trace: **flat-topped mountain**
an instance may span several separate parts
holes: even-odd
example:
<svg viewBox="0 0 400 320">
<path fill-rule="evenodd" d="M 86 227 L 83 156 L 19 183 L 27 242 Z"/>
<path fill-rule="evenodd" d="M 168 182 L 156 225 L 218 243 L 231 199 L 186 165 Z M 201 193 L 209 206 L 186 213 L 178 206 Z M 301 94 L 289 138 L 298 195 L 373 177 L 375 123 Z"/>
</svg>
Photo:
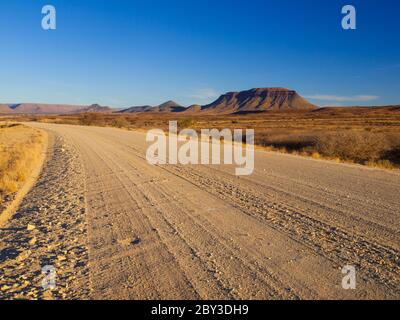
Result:
<svg viewBox="0 0 400 320">
<path fill-rule="evenodd" d="M 318 108 L 300 96 L 296 91 L 282 88 L 257 88 L 239 92 L 230 92 L 221 96 L 214 102 L 201 108 L 201 112 L 214 113 L 219 113 L 228 114 L 242 112 L 259 112 L 272 110 L 273 111 L 302 110 L 312 110 Z"/>
</svg>

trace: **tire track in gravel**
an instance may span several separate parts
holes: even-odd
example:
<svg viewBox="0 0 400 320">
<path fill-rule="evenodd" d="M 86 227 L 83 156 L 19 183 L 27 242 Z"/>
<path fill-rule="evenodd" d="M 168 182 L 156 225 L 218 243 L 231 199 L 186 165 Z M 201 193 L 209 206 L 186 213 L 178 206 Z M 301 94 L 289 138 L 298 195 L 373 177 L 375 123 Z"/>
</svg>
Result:
<svg viewBox="0 0 400 320">
<path fill-rule="evenodd" d="M 349 231 L 317 220 L 299 208 L 280 203 L 276 203 L 274 198 L 266 196 L 266 194 L 257 192 L 258 188 L 254 188 L 254 183 L 248 183 L 251 189 L 245 189 L 237 186 L 237 179 L 212 167 L 196 166 L 185 167 L 179 166 L 157 166 L 182 178 L 225 201 L 229 201 L 249 215 L 259 216 L 271 223 L 274 228 L 288 234 L 294 239 L 302 243 L 306 243 L 317 253 L 328 258 L 339 266 L 350 264 L 356 266 L 358 270 L 362 270 L 365 279 L 374 279 L 385 285 L 395 296 L 400 294 L 400 264 L 399 251 L 389 246 L 383 245 L 365 238 L 358 234 L 349 235 Z M 145 160 L 142 150 L 130 146 L 137 156 Z M 331 207 L 330 212 L 335 211 L 338 215 L 344 213 Z M 394 240 L 399 237 L 397 235 L 393 235 Z M 283 190 L 277 191 L 281 193 L 287 193 Z M 305 203 L 308 199 L 300 199 Z"/>
<path fill-rule="evenodd" d="M 230 200 L 238 207 L 248 214 L 261 216 L 279 230 L 289 234 L 300 242 L 306 243 L 315 249 L 317 253 L 329 258 L 340 266 L 348 264 L 355 266 L 365 274 L 367 278 L 376 279 L 392 291 L 394 295 L 400 295 L 400 263 L 399 252 L 392 248 L 387 247 L 355 235 L 350 235 L 345 231 L 316 220 L 303 213 L 297 208 L 282 204 L 274 203 L 273 199 L 266 198 L 264 194 L 239 188 L 230 181 L 215 179 L 216 175 L 211 175 L 205 170 L 198 172 L 184 168 L 169 167 L 165 170 L 173 172 L 199 186 L 226 201 Z"/>
<path fill-rule="evenodd" d="M 348 193 L 337 190 L 327 190 L 311 184 L 302 182 L 300 183 L 302 191 L 306 190 L 308 194 L 312 193 L 316 195 L 314 199 L 286 189 L 281 180 L 287 180 L 268 174 L 266 178 L 269 184 L 259 180 L 255 181 L 250 181 L 244 178 L 250 184 L 254 184 L 261 188 L 265 189 L 269 196 L 282 199 L 281 202 L 287 202 L 298 208 L 307 203 L 307 207 L 308 212 L 314 211 L 312 216 L 317 217 L 327 223 L 334 223 L 349 232 L 355 232 L 359 235 L 368 237 L 369 229 L 377 230 L 373 233 L 372 237 L 388 246 L 398 250 L 400 245 L 400 234 L 397 226 L 399 225 L 400 213 L 393 210 L 400 203 L 388 202 L 380 205 L 380 212 L 374 216 L 364 216 L 354 212 L 354 205 L 357 205 L 357 211 L 369 212 L 376 209 L 376 204 L 370 203 L 357 194 L 351 194 L 351 198 L 352 204 L 341 201 L 350 197 Z M 322 198 L 326 200 L 323 202 L 318 200 Z M 272 186 L 271 178 L 275 179 Z M 293 179 L 293 183 L 297 182 Z"/>
<path fill-rule="evenodd" d="M 154 222 L 154 226 L 159 226 L 164 223 L 171 229 L 171 232 L 179 236 L 179 240 L 185 244 L 188 255 L 175 256 L 177 260 L 193 256 L 199 259 L 204 270 L 209 270 L 222 269 L 223 264 L 225 269 L 230 268 L 222 263 L 218 265 L 206 260 L 210 260 L 206 255 L 198 253 L 205 250 L 209 252 L 215 251 L 215 247 L 224 248 L 213 255 L 218 257 L 225 256 L 225 260 L 236 260 L 236 266 L 231 266 L 231 269 L 248 268 L 239 278 L 246 278 L 249 273 L 257 274 L 254 279 L 248 279 L 248 281 L 253 281 L 253 293 L 250 293 L 253 298 L 257 298 L 257 292 L 262 293 L 258 298 L 270 298 L 293 299 L 300 298 L 291 291 L 294 291 L 287 286 L 285 291 L 281 289 L 286 287 L 282 282 L 264 268 L 257 267 L 257 264 L 252 265 L 253 260 L 249 262 L 235 255 L 235 252 L 240 251 L 238 243 L 230 243 L 221 237 L 217 238 L 218 232 L 214 231 L 212 234 L 209 230 L 214 226 L 209 224 L 206 226 L 194 216 L 191 216 L 186 213 L 200 204 L 190 203 L 189 208 L 187 203 L 179 201 L 179 197 L 174 197 L 173 202 L 169 199 L 171 193 L 167 190 L 163 184 L 159 185 L 154 182 L 150 183 L 151 188 L 144 188 L 147 184 L 137 184 L 133 179 L 138 177 L 138 166 L 140 166 L 142 171 L 149 171 L 149 168 L 136 162 L 134 167 L 131 162 L 127 162 L 122 166 L 123 153 L 114 150 L 114 155 L 118 156 L 119 162 L 117 162 L 105 152 L 102 158 L 106 158 L 108 163 L 112 163 L 114 167 L 122 171 L 124 176 L 128 177 L 131 186 L 135 186 L 130 193 L 134 190 L 150 203 L 152 208 L 156 208 L 158 214 L 154 215 L 149 212 L 146 218 Z M 216 293 L 209 293 L 211 279 L 204 280 L 204 274 L 197 279 L 192 275 L 197 275 L 203 269 L 198 267 L 195 271 L 191 273 L 193 283 L 206 282 L 208 287 L 206 291 L 204 285 L 200 287 L 201 297 L 214 299 L 227 298 L 232 298 L 236 296 L 229 293 L 235 288 L 240 287 L 240 280 L 236 274 L 234 280 L 227 281 L 223 279 L 218 279 L 218 273 L 213 275 L 212 280 L 217 280 L 217 286 L 223 291 Z M 191 236 L 197 228 L 199 233 L 206 234 L 208 239 L 213 242 L 209 245 L 203 243 L 197 244 L 191 240 Z M 182 215 L 190 221 L 185 224 L 191 226 L 190 234 L 185 237 L 183 234 L 189 230 L 183 229 L 179 231 L 175 226 L 179 225 Z M 182 268 L 183 273 L 187 261 L 182 261 L 183 268 Z M 162 241 L 167 244 L 169 240 L 163 237 Z M 266 287 L 258 287 L 258 283 L 263 283 Z M 106 143 L 102 147 L 102 151 L 107 149 Z M 170 252 L 176 251 L 172 245 Z M 132 196 L 133 200 L 141 197 Z M 174 215 L 169 215 L 168 212 L 174 212 Z M 227 285 L 221 285 L 224 281 Z M 179 204 L 174 205 L 175 201 Z M 176 219 L 177 215 L 181 218 Z M 232 272 L 233 275 L 238 272 Z"/>
<path fill-rule="evenodd" d="M 41 124 L 34 125 L 53 131 L 76 150 L 84 164 L 84 174 L 89 259 L 90 297 L 102 299 L 116 298 L 121 299 L 196 299 L 292 299 L 399 298 L 399 252 L 381 239 L 396 239 L 396 235 L 382 236 L 383 232 L 391 232 L 384 219 L 381 228 L 371 229 L 377 236 L 372 233 L 365 237 L 347 222 L 357 223 L 356 217 L 337 223 L 345 213 L 325 202 L 318 206 L 313 199 L 294 194 L 289 186 L 282 185 L 266 186 L 256 180 L 238 179 L 219 167 L 189 166 L 149 166 L 144 157 L 145 146 L 144 135 L 117 129 Z M 355 265 L 359 271 L 357 290 L 348 292 L 340 287 L 342 277 L 341 268 L 347 264 Z M 320 169 L 325 162 L 311 162 L 298 158 L 293 164 Z M 369 218 L 376 219 L 372 214 L 358 222 L 363 229 Z M 353 186 L 357 194 L 363 189 Z M 320 215 L 315 210 L 328 211 Z M 339 173 L 344 167 L 336 166 Z M 330 220 L 328 213 L 334 216 Z"/>
<path fill-rule="evenodd" d="M 197 296 L 190 283 L 179 269 L 165 245 L 160 239 L 159 234 L 143 211 L 143 207 L 138 207 L 138 199 L 132 196 L 125 182 L 126 175 L 116 167 L 112 167 L 109 161 L 105 159 L 105 154 L 93 149 L 90 144 L 80 145 L 81 152 L 86 155 L 87 180 L 89 184 L 87 196 L 89 218 L 92 222 L 89 235 L 90 240 L 91 280 L 92 298 L 133 299 L 159 299 L 167 295 L 162 280 L 155 275 L 166 273 L 176 285 L 175 292 L 170 293 L 169 297 L 192 298 Z M 114 183 L 117 187 L 113 190 L 106 187 L 102 179 L 104 175 L 99 172 L 108 172 L 107 186 Z M 151 246 L 156 243 L 155 248 L 150 248 L 151 252 L 142 247 L 146 245 Z M 102 206 L 106 207 L 105 211 L 98 210 Z M 99 199 L 96 195 L 100 195 L 104 198 Z M 100 224 L 96 224 L 96 220 L 100 220 Z M 105 216 L 99 215 L 105 212 Z M 99 167 L 100 163 L 104 167 Z M 134 215 L 129 213 L 134 211 Z"/>
</svg>

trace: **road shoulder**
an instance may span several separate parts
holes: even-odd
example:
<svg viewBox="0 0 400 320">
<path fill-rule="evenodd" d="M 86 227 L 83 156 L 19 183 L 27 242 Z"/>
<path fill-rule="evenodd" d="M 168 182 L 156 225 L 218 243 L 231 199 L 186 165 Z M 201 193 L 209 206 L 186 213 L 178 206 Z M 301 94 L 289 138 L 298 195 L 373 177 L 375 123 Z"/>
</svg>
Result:
<svg viewBox="0 0 400 320">
<path fill-rule="evenodd" d="M 0 228 L 0 268 L 3 272 L 0 277 L 0 299 L 69 299 L 84 298 L 88 296 L 89 284 L 87 267 L 88 257 L 87 242 L 86 213 L 84 193 L 84 173 L 78 153 L 62 137 L 49 132 L 48 155 L 42 173 L 34 186 L 22 201 L 15 214 Z M 43 290 L 43 280 L 48 279 L 41 268 L 49 266 L 48 270 L 54 270 L 56 277 L 56 288 L 52 290 Z"/>
</svg>

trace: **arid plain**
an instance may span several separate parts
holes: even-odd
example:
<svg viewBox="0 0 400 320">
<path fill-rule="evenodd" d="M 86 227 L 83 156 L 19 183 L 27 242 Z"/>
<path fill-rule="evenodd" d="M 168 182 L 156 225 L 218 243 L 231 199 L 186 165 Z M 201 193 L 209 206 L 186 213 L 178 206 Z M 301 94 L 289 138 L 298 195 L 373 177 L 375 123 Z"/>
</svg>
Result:
<svg viewBox="0 0 400 320">
<path fill-rule="evenodd" d="M 317 132 L 319 136 L 345 131 L 363 139 L 365 134 L 377 138 L 398 136 L 399 118 L 397 111 L 378 110 L 366 112 L 354 108 L 355 115 L 331 109 L 316 113 L 273 113 L 263 116 L 251 114 L 230 116 L 124 115 L 85 114 L 81 115 L 20 117 L 19 120 L 35 120 L 24 124 L 48 136 L 47 156 L 40 177 L 13 215 L 1 228 L 1 298 L 16 298 L 183 299 L 399 299 L 400 276 L 399 253 L 400 176 L 396 166 L 396 151 L 381 153 L 393 155 L 390 166 L 380 158 L 357 160 L 329 155 L 317 156 L 311 145 L 299 143 L 300 149 L 290 148 L 286 144 L 261 143 L 274 132 L 287 142 L 282 132 L 299 141 Z M 145 129 L 157 127 L 165 128 L 174 117 L 182 127 L 255 127 L 257 144 L 255 172 L 249 177 L 235 177 L 232 166 L 176 165 L 150 166 L 146 160 Z M 56 266 L 58 286 L 54 291 L 44 291 L 41 286 L 43 264 Z M 357 268 L 357 290 L 343 290 L 342 285 L 342 269 L 346 264 Z"/>
</svg>

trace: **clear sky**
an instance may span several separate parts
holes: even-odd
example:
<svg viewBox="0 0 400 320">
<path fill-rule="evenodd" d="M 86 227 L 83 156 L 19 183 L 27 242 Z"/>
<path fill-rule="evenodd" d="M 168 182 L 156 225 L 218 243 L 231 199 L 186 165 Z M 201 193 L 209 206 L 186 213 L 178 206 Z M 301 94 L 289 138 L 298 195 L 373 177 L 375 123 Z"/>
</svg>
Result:
<svg viewBox="0 0 400 320">
<path fill-rule="evenodd" d="M 400 0 L 354 0 L 350 1 L 328 0 L 206 0 L 131 1 L 115 0 L 14 0 L 0 2 L 0 103 L 34 102 L 85 104 L 97 103 L 119 107 L 148 104 L 154 105 L 171 99 L 185 105 L 196 103 L 203 104 L 213 101 L 220 93 L 249 89 L 255 87 L 286 87 L 296 90 L 318 105 L 368 105 L 400 103 Z M 45 32 L 41 27 L 41 8 L 47 4 L 55 5 L 57 12 L 57 30 Z M 341 26 L 341 7 L 351 3 L 357 8 L 357 30 L 343 30 Z"/>
</svg>

